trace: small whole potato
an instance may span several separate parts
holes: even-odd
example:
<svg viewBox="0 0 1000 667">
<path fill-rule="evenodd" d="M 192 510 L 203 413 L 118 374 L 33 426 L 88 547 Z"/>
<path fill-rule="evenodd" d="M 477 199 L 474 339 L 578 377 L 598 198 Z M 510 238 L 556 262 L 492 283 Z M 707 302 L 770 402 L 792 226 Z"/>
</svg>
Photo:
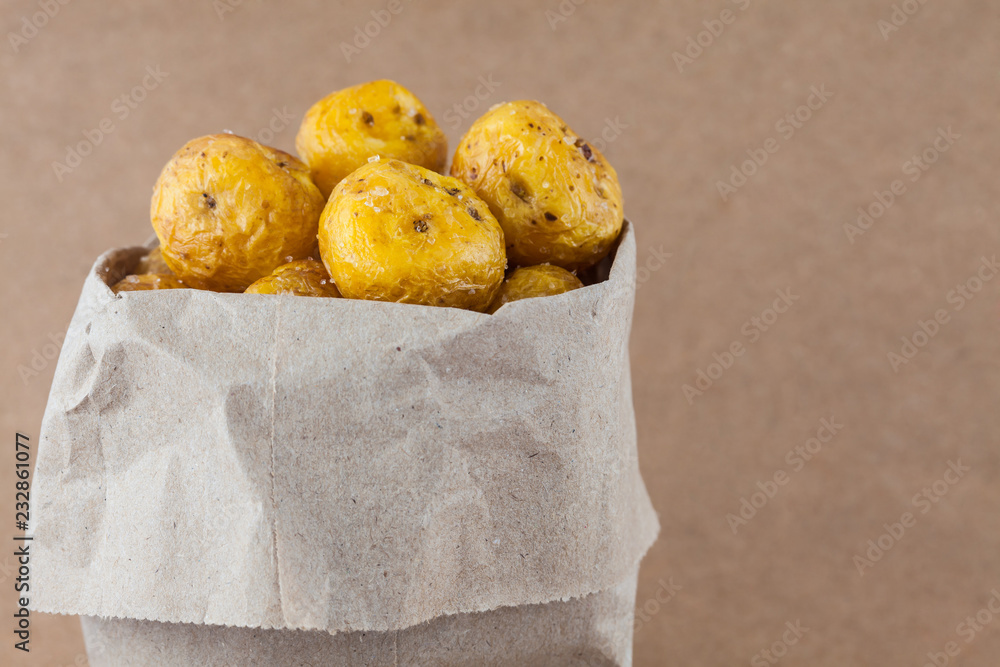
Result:
<svg viewBox="0 0 1000 667">
<path fill-rule="evenodd" d="M 127 276 L 114 285 L 111 289 L 115 294 L 128 291 L 146 291 L 153 290 L 186 288 L 187 286 L 175 276 L 170 274 L 135 274 Z"/>
<path fill-rule="evenodd" d="M 319 242 L 322 259 L 344 297 L 443 306 L 485 311 L 495 296 L 503 278 L 506 264 L 502 229 L 485 204 L 462 182 L 411 164 L 392 160 L 374 161 L 355 171 L 334 189 L 320 220 Z"/>
<path fill-rule="evenodd" d="M 307 166 L 291 155 L 236 135 L 216 134 L 192 140 L 179 150 L 165 167 L 155 185 L 151 206 L 152 223 L 159 240 L 163 259 L 173 272 L 189 286 L 225 292 L 242 292 L 252 283 L 288 261 L 305 258 L 313 247 L 325 198 L 311 181 Z"/>
<path fill-rule="evenodd" d="M 518 268 L 504 281 L 497 296 L 489 308 L 489 313 L 494 313 L 503 305 L 510 302 L 529 298 L 549 296 L 565 293 L 584 286 L 582 282 L 576 275 L 558 266 L 545 264 Z"/>
<path fill-rule="evenodd" d="M 163 259 L 161 250 L 158 245 L 146 255 L 140 259 L 135 269 L 135 274 L 172 274 L 172 272 Z"/>
<path fill-rule="evenodd" d="M 571 270 L 583 269 L 595 264 L 607 255 L 623 224 L 623 197 L 616 173 L 601 153 L 571 130 L 564 121 L 538 101 L 518 101 L 498 105 L 474 122 L 457 147 L 450 173 L 465 182 L 487 203 L 504 230 L 509 258 L 514 265 L 529 266 L 548 262 Z"/>
<path fill-rule="evenodd" d="M 327 198 L 338 183 L 356 169 L 364 165 L 371 156 L 379 155 L 383 159 L 397 159 L 440 172 L 444 170 L 447 153 L 447 138 L 420 100 L 404 87 L 392 81 L 380 80 L 362 84 L 332 93 L 312 106 L 305 115 L 296 138 L 296 150 L 311 169 L 313 180 Z"/>
<path fill-rule="evenodd" d="M 322 262 L 314 259 L 296 261 L 280 266 L 271 274 L 256 281 L 247 288 L 245 293 L 287 295 L 321 297 L 341 297 L 340 293 L 327 272 Z"/>
</svg>

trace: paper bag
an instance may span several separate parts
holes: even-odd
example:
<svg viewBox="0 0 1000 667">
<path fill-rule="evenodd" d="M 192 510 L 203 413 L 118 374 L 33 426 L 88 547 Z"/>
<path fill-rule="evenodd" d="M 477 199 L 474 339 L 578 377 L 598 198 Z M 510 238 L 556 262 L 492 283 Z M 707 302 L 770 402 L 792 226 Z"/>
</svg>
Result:
<svg viewBox="0 0 1000 667">
<path fill-rule="evenodd" d="M 659 529 L 638 469 L 627 347 L 634 295 L 635 241 L 627 222 L 606 280 L 566 294 L 509 303 L 493 315 L 450 309 L 356 300 L 216 293 L 191 289 L 113 294 L 107 286 L 129 271 L 147 248 L 113 249 L 99 258 L 88 278 L 64 343 L 43 421 L 35 478 L 33 608 L 38 611 L 155 623 L 87 620 L 88 633 L 137 643 L 167 641 L 181 652 L 203 649 L 207 632 L 242 638 L 277 635 L 261 631 L 305 631 L 302 650 L 343 651 L 360 635 L 405 642 L 409 664 L 436 664 L 418 654 L 426 645 L 461 646 L 456 629 L 464 627 L 503 655 L 514 650 L 515 628 L 542 614 L 558 626 L 590 614 L 596 626 L 630 625 L 631 608 L 608 615 L 606 601 L 632 586 L 640 560 Z M 628 664 L 615 642 L 611 642 L 607 664 Z M 592 630 L 590 643 L 605 651 L 602 631 Z"/>
<path fill-rule="evenodd" d="M 630 664 L 636 579 L 632 577 L 622 584 L 602 592 L 564 602 L 501 608 L 487 612 L 443 616 L 403 630 L 371 633 L 360 631 L 332 634 L 322 631 L 274 630 L 84 617 L 82 622 L 91 667 L 194 665 L 213 667 L 240 665 L 325 665 L 379 667 L 416 666 L 453 667 L 509 667 L 574 665 L 600 667 Z"/>
</svg>

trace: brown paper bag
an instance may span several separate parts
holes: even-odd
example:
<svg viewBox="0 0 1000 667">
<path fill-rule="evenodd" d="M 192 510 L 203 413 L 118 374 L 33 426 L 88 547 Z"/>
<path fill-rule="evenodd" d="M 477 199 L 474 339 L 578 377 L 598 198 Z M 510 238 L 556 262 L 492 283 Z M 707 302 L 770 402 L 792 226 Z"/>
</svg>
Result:
<svg viewBox="0 0 1000 667">
<path fill-rule="evenodd" d="M 437 667 L 508 667 L 574 665 L 598 667 L 630 664 L 636 581 L 633 577 L 612 589 L 564 602 L 501 608 L 486 612 L 442 616 L 422 624 L 398 631 L 329 633 L 322 631 L 276 630 L 84 617 L 82 623 L 91 667 L 202 665 L 207 667 L 241 665 L 337 665 L 383 667 L 430 665 Z"/>
<path fill-rule="evenodd" d="M 461 626 L 493 647 L 495 661 L 512 652 L 519 625 L 545 616 L 552 627 L 588 627 L 629 626 L 632 613 L 604 603 L 633 585 L 639 561 L 659 529 L 638 469 L 627 348 L 634 294 L 635 241 L 627 222 L 607 280 L 563 295 L 513 302 L 491 316 L 462 310 L 362 301 L 175 290 L 113 294 L 107 286 L 132 267 L 146 248 L 115 249 L 100 257 L 87 280 L 65 340 L 45 413 L 35 476 L 34 610 L 149 622 L 87 621 L 88 634 L 139 647 L 166 641 L 165 655 L 204 650 L 213 636 L 274 637 L 288 631 L 321 631 L 296 644 L 340 664 L 354 636 L 406 638 L 408 664 L 436 664 L 422 646 L 463 646 L 453 634 Z M 627 647 L 591 629 L 586 642 L 613 664 L 628 664 Z M 253 652 L 252 640 L 233 639 Z"/>
</svg>

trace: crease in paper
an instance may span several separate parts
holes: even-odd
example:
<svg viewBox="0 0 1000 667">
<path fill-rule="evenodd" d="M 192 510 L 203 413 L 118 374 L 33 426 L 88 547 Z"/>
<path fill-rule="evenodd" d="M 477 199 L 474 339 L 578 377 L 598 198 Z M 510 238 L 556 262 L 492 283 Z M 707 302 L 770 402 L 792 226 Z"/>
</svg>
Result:
<svg viewBox="0 0 1000 667">
<path fill-rule="evenodd" d="M 627 582 L 659 528 L 638 470 L 626 348 L 634 295 L 635 241 L 628 224 L 607 281 L 562 295 L 510 303 L 493 316 L 457 310 L 350 300 L 219 294 L 184 289 L 112 296 L 105 282 L 120 276 L 145 250 L 138 248 L 111 251 L 100 258 L 86 283 L 57 368 L 43 424 L 35 481 L 40 504 L 35 520 L 35 610 L 166 622 L 338 632 L 403 630 L 440 617 L 580 598 Z M 103 540 L 73 524 L 80 516 L 103 523 Z"/>
</svg>

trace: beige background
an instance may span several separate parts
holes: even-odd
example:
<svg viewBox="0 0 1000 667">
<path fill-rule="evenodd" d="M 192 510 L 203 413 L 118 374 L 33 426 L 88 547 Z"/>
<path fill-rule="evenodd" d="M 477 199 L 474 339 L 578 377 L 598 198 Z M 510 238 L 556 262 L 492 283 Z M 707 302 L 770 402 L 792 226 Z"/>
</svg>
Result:
<svg viewBox="0 0 1000 667">
<path fill-rule="evenodd" d="M 151 185 L 171 153 L 194 136 L 226 129 L 252 136 L 287 112 L 292 119 L 270 142 L 290 150 L 300 116 L 311 103 L 331 90 L 374 78 L 395 78 L 419 94 L 455 142 L 467 124 L 448 110 L 476 92 L 480 76 L 494 81 L 473 115 L 499 100 L 543 99 L 580 134 L 595 140 L 610 123 L 606 154 L 617 167 L 639 235 L 640 284 L 632 346 L 641 461 L 664 531 L 643 565 L 638 601 L 646 610 L 635 635 L 636 665 L 747 665 L 797 620 L 810 630 L 781 658 L 781 665 L 919 665 L 954 640 L 961 653 L 949 664 L 994 666 L 1000 653 L 1000 618 L 964 636 L 956 626 L 985 606 L 1000 581 L 998 413 L 1000 280 L 989 280 L 959 311 L 952 291 L 1000 247 L 997 157 L 1000 151 L 1000 4 L 979 0 L 930 0 L 885 40 L 876 22 L 892 17 L 891 0 L 614 3 L 567 1 L 545 0 L 490 4 L 403 0 L 402 9 L 349 63 L 340 49 L 386 0 L 351 3 L 270 1 L 67 3 L 16 53 L 7 36 L 39 9 L 38 0 L 2 4 L 0 134 L 0 255 L 3 264 L 2 429 L 0 536 L 13 534 L 13 437 L 17 429 L 36 439 L 53 367 L 49 339 L 65 330 L 87 268 L 104 248 L 146 240 Z M 77 619 L 37 615 L 34 619 L 30 660 L 13 652 L 8 620 L 0 623 L 3 653 L 20 665 L 84 664 Z M 771 137 L 779 150 L 725 202 L 715 184 Z M 916 522 L 862 577 L 852 560 L 907 510 Z M 844 226 L 898 178 L 907 189 L 865 233 L 849 242 Z M 949 318 L 910 362 L 894 371 L 886 357 L 942 308 Z M 725 518 L 779 470 L 787 481 L 735 535 Z M 672 56 L 728 7 L 735 19 L 680 73 Z M 52 166 L 107 117 L 114 129 L 60 182 Z M 798 472 L 784 456 L 831 418 L 844 427 Z M 948 127 L 960 136 L 914 183 L 902 169 Z M 807 101 L 814 84 L 833 93 L 790 138 L 775 124 Z M 148 65 L 168 74 L 124 119 L 113 101 L 142 83 Z M 912 504 L 957 458 L 970 470 L 934 504 Z M 798 299 L 753 342 L 750 324 L 786 288 Z M 0 548 L 0 614 L 7 620 L 13 604 L 10 548 Z M 690 405 L 681 390 L 701 369 L 719 378 Z M 746 350 L 722 375 L 709 364 L 736 341 Z M 655 602 L 670 580 L 682 588 L 667 603 Z M 34 361 L 39 374 L 21 378 Z"/>
</svg>

